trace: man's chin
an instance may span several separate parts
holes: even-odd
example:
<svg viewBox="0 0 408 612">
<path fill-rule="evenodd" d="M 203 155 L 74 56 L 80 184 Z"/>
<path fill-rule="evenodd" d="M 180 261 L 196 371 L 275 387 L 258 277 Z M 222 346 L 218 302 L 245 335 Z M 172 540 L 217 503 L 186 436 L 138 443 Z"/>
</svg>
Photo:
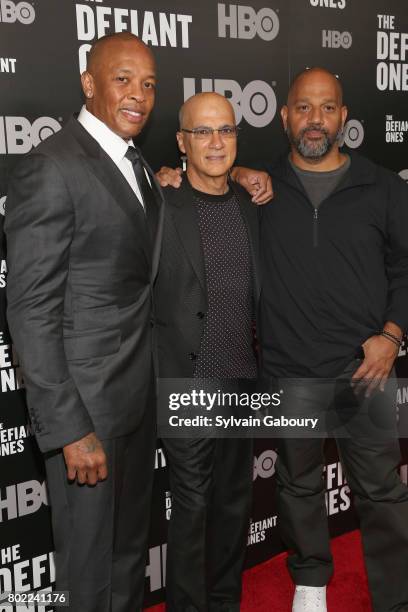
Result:
<svg viewBox="0 0 408 612">
<path fill-rule="evenodd" d="M 141 124 L 133 125 L 135 124 L 129 124 L 123 125 L 123 123 L 117 127 L 115 131 L 121 138 L 125 140 L 129 140 L 137 137 L 142 131 L 144 127 L 145 123 Z"/>
<path fill-rule="evenodd" d="M 330 152 L 333 146 L 330 146 L 323 149 L 319 148 L 307 147 L 297 147 L 297 151 L 300 156 L 306 161 L 311 162 L 311 163 L 320 161 L 326 157 Z"/>
</svg>

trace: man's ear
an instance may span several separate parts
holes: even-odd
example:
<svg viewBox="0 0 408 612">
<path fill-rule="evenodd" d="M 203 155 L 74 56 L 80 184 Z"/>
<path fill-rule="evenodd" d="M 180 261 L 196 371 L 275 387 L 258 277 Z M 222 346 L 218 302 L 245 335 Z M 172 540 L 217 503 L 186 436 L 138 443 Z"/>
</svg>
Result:
<svg viewBox="0 0 408 612">
<path fill-rule="evenodd" d="M 184 136 L 183 132 L 179 131 L 176 133 L 176 137 L 178 145 L 178 146 L 181 152 L 185 154 L 186 152 L 186 151 L 184 143 Z"/>
<path fill-rule="evenodd" d="M 348 109 L 346 106 L 342 106 L 341 110 L 342 124 L 342 129 L 344 129 L 344 126 L 346 122 L 348 114 Z"/>
<path fill-rule="evenodd" d="M 284 105 L 281 109 L 281 111 L 280 112 L 283 125 L 285 131 L 286 133 L 287 127 L 287 121 L 288 113 L 288 109 L 287 105 Z"/>
<path fill-rule="evenodd" d="M 81 80 L 82 88 L 84 95 L 86 99 L 90 99 L 93 97 L 94 93 L 94 84 L 92 75 L 87 71 L 84 71 L 81 75 Z"/>
</svg>

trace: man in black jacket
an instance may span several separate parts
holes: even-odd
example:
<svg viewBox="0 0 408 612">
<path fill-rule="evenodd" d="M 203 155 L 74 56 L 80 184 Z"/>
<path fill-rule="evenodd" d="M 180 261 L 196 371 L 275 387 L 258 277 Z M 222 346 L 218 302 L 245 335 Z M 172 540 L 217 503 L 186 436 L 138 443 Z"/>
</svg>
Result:
<svg viewBox="0 0 408 612">
<path fill-rule="evenodd" d="M 352 422 L 364 426 L 362 430 L 336 439 L 360 520 L 367 572 L 375 612 L 405 610 L 408 603 L 408 489 L 402 484 L 397 471 L 400 454 L 397 435 L 381 436 L 370 419 L 360 420 L 365 406 L 373 417 L 383 397 L 381 393 L 392 370 L 402 336 L 408 326 L 408 187 L 397 175 L 357 155 L 349 156 L 339 151 L 339 138 L 347 116 L 339 81 L 327 71 L 316 68 L 304 72 L 295 79 L 281 116 L 291 145 L 291 154 L 267 169 L 272 177 L 275 195 L 272 204 L 263 210 L 261 230 L 263 288 L 261 304 L 262 351 L 264 374 L 268 377 L 290 377 L 299 379 L 283 402 L 287 411 L 327 418 L 329 406 L 345 418 L 353 416 Z M 277 469 L 280 527 L 290 550 L 289 569 L 297 586 L 293 606 L 293 612 L 318 612 L 326 610 L 326 585 L 333 573 L 324 497 L 322 439 L 281 439 Z M 385 407 L 392 418 L 394 404 Z M 314 386 L 311 379 L 319 379 L 320 385 Z M 351 379 L 358 388 L 351 388 Z"/>
<path fill-rule="evenodd" d="M 167 186 L 163 241 L 159 271 L 155 289 L 157 338 L 160 376 L 166 378 L 232 379 L 257 378 L 257 365 L 253 345 L 253 325 L 259 293 L 258 264 L 258 228 L 256 207 L 251 204 L 249 195 L 238 185 L 228 182 L 228 173 L 235 159 L 237 144 L 235 118 L 231 104 L 220 94 L 206 93 L 191 97 L 182 107 L 177 138 L 180 149 L 187 157 L 187 171 L 180 190 Z M 250 508 L 253 465 L 252 442 L 247 439 L 186 438 L 163 439 L 169 461 L 172 507 L 168 539 L 167 568 L 167 609 L 173 612 L 238 611 Z"/>
</svg>

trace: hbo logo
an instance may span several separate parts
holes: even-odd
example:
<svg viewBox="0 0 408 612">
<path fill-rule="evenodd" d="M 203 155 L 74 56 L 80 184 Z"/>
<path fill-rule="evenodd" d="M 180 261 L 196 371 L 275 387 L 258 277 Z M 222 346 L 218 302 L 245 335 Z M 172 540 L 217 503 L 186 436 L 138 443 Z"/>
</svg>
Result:
<svg viewBox="0 0 408 612">
<path fill-rule="evenodd" d="M 33 6 L 29 3 L 25 1 L 15 3 L 11 0 L 0 0 L 0 22 L 7 23 L 14 23 L 18 21 L 23 24 L 28 25 L 34 22 L 35 18 L 35 11 Z"/>
<path fill-rule="evenodd" d="M 352 36 L 349 32 L 345 32 L 341 33 L 337 31 L 323 30 L 322 33 L 322 46 L 325 48 L 332 48 L 337 49 L 341 47 L 345 49 L 350 49 L 352 45 Z"/>
<path fill-rule="evenodd" d="M 257 477 L 265 479 L 273 476 L 275 472 L 275 466 L 277 455 L 275 451 L 271 450 L 265 450 L 258 458 L 254 456 L 254 463 L 253 480 L 255 481 Z"/>
<path fill-rule="evenodd" d="M 343 134 L 339 141 L 339 145 L 341 146 L 345 145 L 350 148 L 353 149 L 360 147 L 364 140 L 365 133 L 364 128 L 361 122 L 357 120 L 352 119 L 345 124 Z"/>
<path fill-rule="evenodd" d="M 0 154 L 26 154 L 33 148 L 48 137 L 61 129 L 60 123 L 51 117 L 41 117 L 35 120 L 32 125 L 25 117 L 0 117 Z"/>
<path fill-rule="evenodd" d="M 3 196 L 1 197 L 0 198 L 0 213 L 3 217 L 5 214 L 5 208 L 7 196 Z"/>
<path fill-rule="evenodd" d="M 227 97 L 234 109 L 237 125 L 244 118 L 248 123 L 254 127 L 261 128 L 266 126 L 274 119 L 277 108 L 277 102 L 275 92 L 269 84 L 263 81 L 258 80 L 252 81 L 243 88 L 234 80 L 216 79 L 201 79 L 201 92 L 215 92 Z M 196 78 L 183 78 L 184 92 L 184 101 L 197 93 L 196 88 Z"/>
<path fill-rule="evenodd" d="M 252 39 L 257 35 L 262 39 L 266 41 L 271 41 L 276 38 L 279 32 L 279 20 L 275 11 L 270 8 L 261 8 L 257 13 L 251 6 L 229 5 L 229 14 L 227 14 L 227 5 L 223 4 L 218 4 L 218 36 L 223 38 L 227 37 L 227 28 L 229 28 L 229 38 Z"/>
</svg>

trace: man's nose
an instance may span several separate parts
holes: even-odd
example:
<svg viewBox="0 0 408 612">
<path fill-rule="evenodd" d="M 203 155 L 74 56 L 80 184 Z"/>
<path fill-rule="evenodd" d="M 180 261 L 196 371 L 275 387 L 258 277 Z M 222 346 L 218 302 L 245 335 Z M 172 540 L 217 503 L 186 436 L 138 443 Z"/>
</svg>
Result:
<svg viewBox="0 0 408 612">
<path fill-rule="evenodd" d="M 134 99 L 138 102 L 144 102 L 146 98 L 145 97 L 145 90 L 142 84 L 138 83 L 133 83 L 130 90 L 129 94 L 129 98 L 130 97 Z"/>
<path fill-rule="evenodd" d="M 218 131 L 214 130 L 212 134 L 211 135 L 210 142 L 210 146 L 216 148 L 220 148 L 224 146 L 224 142 Z"/>
<path fill-rule="evenodd" d="M 323 121 L 323 116 L 322 109 L 319 107 L 313 107 L 310 112 L 308 117 L 309 123 L 317 124 L 321 124 Z"/>
</svg>

